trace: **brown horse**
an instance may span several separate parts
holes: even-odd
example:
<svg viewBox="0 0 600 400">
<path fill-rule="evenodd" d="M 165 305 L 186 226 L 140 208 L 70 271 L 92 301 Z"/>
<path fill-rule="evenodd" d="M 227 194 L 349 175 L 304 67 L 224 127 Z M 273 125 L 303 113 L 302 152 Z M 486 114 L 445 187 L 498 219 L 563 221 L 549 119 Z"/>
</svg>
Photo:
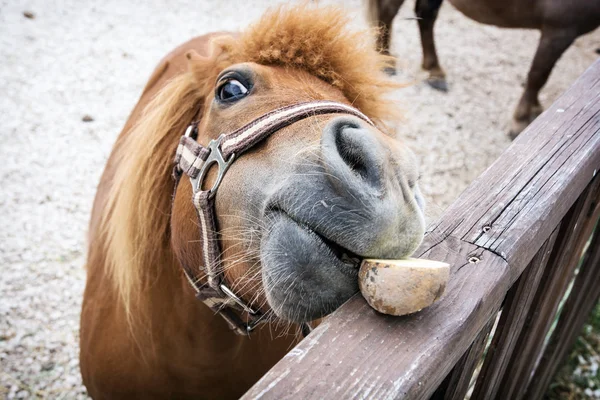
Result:
<svg viewBox="0 0 600 400">
<path fill-rule="evenodd" d="M 520 99 L 514 114 L 509 135 L 514 139 L 523 129 L 543 111 L 537 95 L 545 84 L 556 62 L 567 48 L 581 35 L 591 32 L 600 25 L 600 1 L 584 0 L 449 0 L 451 4 L 468 17 L 481 23 L 510 28 L 537 29 L 541 31 L 540 41 L 528 74 L 525 90 Z M 443 91 L 447 90 L 445 74 L 438 61 L 435 47 L 433 29 L 442 0 L 416 0 L 415 11 L 418 21 L 423 53 L 422 68 L 429 71 L 428 83 L 433 87 Z M 385 54 L 389 54 L 389 50 L 392 22 L 404 0 L 369 0 L 369 12 L 372 23 L 379 27 L 378 48 Z"/>
<path fill-rule="evenodd" d="M 157 67 L 115 145 L 99 185 L 90 225 L 87 277 L 81 320 L 81 373 L 89 394 L 95 398 L 238 398 L 289 350 L 299 337 L 295 327 L 328 314 L 357 292 L 357 270 L 360 257 L 399 258 L 413 253 L 424 233 L 423 203 L 418 186 L 418 174 L 414 155 L 401 143 L 383 133 L 383 122 L 396 118 L 394 106 L 385 97 L 399 86 L 379 72 L 388 59 L 375 51 L 369 33 L 349 31 L 341 10 L 303 6 L 272 10 L 243 34 L 212 34 L 192 39 L 169 54 Z M 171 175 L 192 174 L 193 167 L 183 166 L 187 157 L 201 164 L 226 153 L 226 144 L 258 130 L 272 117 L 284 123 L 236 157 L 225 174 L 221 164 L 208 170 L 207 181 L 194 188 L 185 175 L 178 184 Z M 206 229 L 203 209 L 196 202 L 198 193 L 210 193 L 214 229 Z M 208 246 L 217 243 L 218 269 L 204 268 Z M 207 289 L 225 302 L 212 309 L 214 298 L 195 299 Z M 225 132 L 230 142 L 201 147 Z M 317 111 L 297 113 L 306 103 Z M 248 329 L 249 335 L 239 335 L 231 327 Z M 280 117 L 291 109 L 296 111 L 294 119 Z M 223 177 L 217 192 L 206 190 Z M 215 287 L 210 280 L 217 276 L 223 281 Z M 219 231 L 216 242 L 205 238 Z M 220 318 L 234 315 L 238 322 Z M 234 138 L 230 132 L 243 132 Z"/>
</svg>

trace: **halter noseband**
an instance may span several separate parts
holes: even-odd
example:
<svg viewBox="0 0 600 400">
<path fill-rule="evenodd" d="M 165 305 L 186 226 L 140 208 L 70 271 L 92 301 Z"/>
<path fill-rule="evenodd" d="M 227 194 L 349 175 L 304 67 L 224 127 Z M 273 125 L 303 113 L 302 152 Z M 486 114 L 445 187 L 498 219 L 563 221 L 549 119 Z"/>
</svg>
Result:
<svg viewBox="0 0 600 400">
<path fill-rule="evenodd" d="M 214 311 L 220 314 L 237 334 L 248 335 L 259 323 L 267 321 L 261 312 L 252 308 L 233 292 L 225 283 L 223 271 L 220 267 L 220 249 L 214 204 L 216 192 L 227 170 L 234 160 L 247 150 L 273 133 L 300 120 L 317 115 L 337 113 L 353 115 L 373 125 L 370 119 L 355 108 L 340 103 L 328 101 L 312 101 L 281 107 L 261 116 L 242 127 L 228 134 L 222 134 L 215 140 L 211 140 L 206 148 L 197 142 L 197 124 L 193 123 L 187 128 L 178 145 L 175 160 L 174 176 L 176 181 L 175 190 L 182 174 L 186 174 L 190 179 L 193 190 L 192 201 L 197 211 L 199 222 L 204 266 L 195 271 L 189 266 L 183 265 L 185 276 L 196 292 L 198 298 Z M 210 168 L 214 163 L 218 164 L 218 175 L 211 189 L 203 190 L 202 184 Z M 208 282 L 202 283 L 196 272 L 205 273 Z M 247 317 L 243 318 L 240 312 L 245 312 Z M 303 331 L 310 329 L 305 325 Z"/>
</svg>

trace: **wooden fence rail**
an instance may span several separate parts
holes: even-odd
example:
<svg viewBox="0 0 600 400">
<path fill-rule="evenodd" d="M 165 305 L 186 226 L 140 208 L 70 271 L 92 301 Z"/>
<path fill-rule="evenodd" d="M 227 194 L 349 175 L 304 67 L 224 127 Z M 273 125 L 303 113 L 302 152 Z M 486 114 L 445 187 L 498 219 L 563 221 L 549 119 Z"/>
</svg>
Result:
<svg viewBox="0 0 600 400">
<path fill-rule="evenodd" d="M 450 281 L 444 298 L 431 307 L 411 316 L 391 317 L 375 313 L 358 294 L 335 312 L 270 370 L 243 398 L 297 399 L 350 398 L 396 399 L 463 399 L 498 314 L 502 310 L 471 397 L 482 399 L 541 398 L 553 373 L 575 339 L 587 315 L 600 295 L 600 234 L 596 234 L 581 264 L 582 251 L 600 216 L 600 178 L 594 178 L 600 169 L 600 61 L 597 61 L 544 113 L 521 134 L 494 164 L 472 183 L 429 231 L 416 255 L 430 259 L 446 261 L 452 265 Z M 553 335 L 546 341 L 551 324 L 559 311 L 559 304 L 574 278 L 573 289 L 565 303 Z"/>
</svg>

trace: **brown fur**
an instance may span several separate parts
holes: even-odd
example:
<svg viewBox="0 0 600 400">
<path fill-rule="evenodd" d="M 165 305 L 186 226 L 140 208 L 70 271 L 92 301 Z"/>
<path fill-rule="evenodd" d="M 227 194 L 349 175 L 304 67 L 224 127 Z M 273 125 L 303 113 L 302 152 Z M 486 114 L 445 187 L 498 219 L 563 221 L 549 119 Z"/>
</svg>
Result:
<svg viewBox="0 0 600 400">
<path fill-rule="evenodd" d="M 545 84 L 556 62 L 577 37 L 592 31 L 600 25 L 600 2 L 587 0 L 447 0 L 465 15 L 481 23 L 495 25 L 499 27 L 537 29 L 541 31 L 541 37 L 529 71 L 524 91 L 514 113 L 509 134 L 513 139 L 539 115 L 543 109 L 538 98 L 539 92 Z M 448 89 L 445 77 L 445 73 L 439 63 L 434 38 L 434 25 L 442 0 L 416 0 L 415 13 L 418 19 L 423 55 L 422 67 L 430 73 L 426 82 L 436 89 L 444 91 Z M 392 27 L 392 23 L 404 0 L 368 0 L 369 14 L 371 23 L 379 28 L 377 47 L 384 54 L 389 54 Z"/>
<path fill-rule="evenodd" d="M 246 338 L 232 336 L 225 325 L 194 297 L 182 276 L 179 263 L 181 259 L 199 260 L 199 246 L 193 246 L 198 233 L 190 201 L 189 184 L 178 189 L 175 207 L 186 207 L 187 213 L 174 214 L 173 219 L 184 232 L 185 254 L 177 253 L 171 244 L 183 234 L 172 230 L 171 201 L 174 185 L 171 175 L 173 158 L 179 137 L 192 120 L 208 112 L 216 77 L 226 67 L 243 61 L 269 66 L 273 81 L 284 70 L 296 77 L 294 93 L 281 92 L 246 115 L 233 115 L 223 121 L 202 120 L 202 129 L 212 135 L 220 128 L 241 124 L 240 118 L 256 117 L 277 103 L 297 101 L 298 97 L 331 99 L 351 103 L 372 118 L 380 121 L 397 117 L 385 96 L 399 85 L 377 72 L 387 59 L 372 50 L 370 35 L 366 32 L 351 32 L 346 29 L 347 21 L 338 9 L 318 9 L 303 6 L 279 8 L 267 14 L 254 26 L 239 36 L 218 34 L 197 38 L 183 45 L 167 56 L 155 71 L 115 145 L 99 186 L 91 220 L 87 266 L 88 274 L 81 321 L 81 370 L 89 393 L 98 398 L 136 397 L 193 397 L 201 393 L 203 397 L 237 397 L 283 355 L 296 338 L 283 335 L 279 328 L 264 329 L 256 333 L 251 343 Z M 237 168 L 232 168 L 227 180 L 235 182 Z"/>
</svg>

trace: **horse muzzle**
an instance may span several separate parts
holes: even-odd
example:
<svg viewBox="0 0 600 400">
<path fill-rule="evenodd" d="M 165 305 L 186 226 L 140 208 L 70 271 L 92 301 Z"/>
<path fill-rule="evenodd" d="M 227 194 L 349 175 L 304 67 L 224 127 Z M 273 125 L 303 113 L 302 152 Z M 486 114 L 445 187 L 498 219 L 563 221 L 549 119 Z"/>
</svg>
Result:
<svg viewBox="0 0 600 400">
<path fill-rule="evenodd" d="M 398 146 L 390 146 L 377 129 L 354 117 L 346 115 L 332 118 L 323 129 L 319 153 L 308 163 L 305 158 L 298 162 L 295 171 L 266 203 L 264 218 L 270 228 L 263 237 L 261 245 L 262 275 L 269 303 L 278 315 L 292 321 L 301 322 L 318 318 L 333 311 L 357 291 L 357 275 L 361 258 L 401 258 L 411 255 L 421 242 L 425 228 L 422 199 L 416 182 L 412 182 L 403 169 L 407 164 L 403 158 L 412 156 Z"/>
</svg>

